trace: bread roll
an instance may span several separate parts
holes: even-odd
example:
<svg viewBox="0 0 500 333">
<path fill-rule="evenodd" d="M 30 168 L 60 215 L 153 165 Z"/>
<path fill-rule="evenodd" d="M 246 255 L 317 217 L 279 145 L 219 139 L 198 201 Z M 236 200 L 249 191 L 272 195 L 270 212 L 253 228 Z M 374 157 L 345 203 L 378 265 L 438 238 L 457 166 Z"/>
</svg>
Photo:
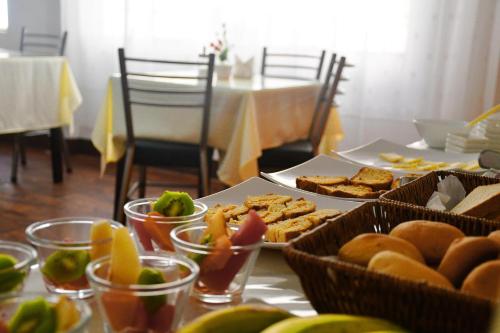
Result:
<svg viewBox="0 0 500 333">
<path fill-rule="evenodd" d="M 338 254 L 339 259 L 365 266 L 367 265 L 373 256 L 379 252 L 386 250 L 390 250 L 402 254 L 422 263 L 424 263 L 424 259 L 416 247 L 412 244 L 405 240 L 387 235 L 374 233 L 367 233 L 359 235 L 342 246 Z"/>
<path fill-rule="evenodd" d="M 491 239 L 497 243 L 500 248 L 500 230 L 497 230 L 492 232 L 488 235 L 489 240 L 490 239 Z"/>
<path fill-rule="evenodd" d="M 465 237 L 463 238 L 455 239 L 451 244 L 441 262 L 439 266 L 438 271 L 446 277 L 458 288 L 466 276 L 473 268 L 486 261 L 496 259 L 498 255 L 498 244 L 494 241 L 486 237 Z"/>
<path fill-rule="evenodd" d="M 492 260 L 494 261 L 489 261 L 482 264 L 473 269 L 465 279 L 461 290 L 464 292 L 469 293 L 478 297 L 489 299 L 493 301 L 500 301 L 500 260 Z"/>
<path fill-rule="evenodd" d="M 370 270 L 394 276 L 419 282 L 426 282 L 429 284 L 438 286 L 449 289 L 453 289 L 452 284 L 443 276 L 439 273 L 423 264 L 398 253 L 390 251 L 383 251 L 376 254 L 370 261 L 367 269 Z"/>
<path fill-rule="evenodd" d="M 455 227 L 446 223 L 420 220 L 403 222 L 390 231 L 390 235 L 396 237 L 404 239 L 413 244 L 422 254 L 427 264 L 432 265 L 438 265 L 452 241 L 457 238 L 465 237 L 462 231 Z"/>
</svg>

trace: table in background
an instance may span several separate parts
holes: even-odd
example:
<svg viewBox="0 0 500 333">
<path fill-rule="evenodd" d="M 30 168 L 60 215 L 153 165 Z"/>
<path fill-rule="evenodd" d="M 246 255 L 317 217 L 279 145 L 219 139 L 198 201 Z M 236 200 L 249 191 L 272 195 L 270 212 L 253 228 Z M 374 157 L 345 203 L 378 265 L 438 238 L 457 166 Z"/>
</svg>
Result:
<svg viewBox="0 0 500 333">
<path fill-rule="evenodd" d="M 281 251 L 262 249 L 257 260 L 253 271 L 247 283 L 243 296 L 243 303 L 264 303 L 279 307 L 300 316 L 314 315 L 316 312 L 312 308 L 309 302 L 304 296 L 298 277 L 294 273 L 287 265 Z M 181 324 L 189 322 L 204 313 L 218 309 L 234 306 L 234 303 L 219 305 L 204 304 L 190 297 L 189 303 L 184 312 Z M 33 269 L 25 285 L 25 291 L 30 292 L 46 292 L 39 269 Z M 88 331 L 94 333 L 99 333 L 104 332 L 102 319 L 96 303 L 95 298 L 87 300 L 92 309 L 93 313 Z"/>
<path fill-rule="evenodd" d="M 13 51 L 0 49 L 0 134 L 20 133 L 29 131 L 50 129 L 54 182 L 62 181 L 62 162 L 60 150 L 62 137 L 62 126 L 73 126 L 73 114 L 82 102 L 82 98 L 66 58 L 57 56 L 32 56 Z"/>
<path fill-rule="evenodd" d="M 320 82 L 256 77 L 251 80 L 243 80 L 215 81 L 213 91 L 209 135 L 209 145 L 220 150 L 222 155 L 217 173 L 220 180 L 229 185 L 233 185 L 253 176 L 258 176 L 258 159 L 264 149 L 275 147 L 307 137 L 320 87 Z M 191 143 L 198 143 L 201 129 L 201 114 L 189 117 L 186 109 L 176 109 L 162 110 L 158 108 L 135 106 L 133 113 L 136 119 L 141 119 L 133 124 L 136 137 Z M 122 93 L 118 73 L 110 78 L 104 105 L 98 117 L 92 136 L 93 145 L 101 152 L 102 172 L 108 162 L 117 162 L 124 154 L 125 128 Z M 171 90 L 180 85 L 179 81 L 174 79 L 131 79 L 131 85 L 158 89 Z M 327 126 L 327 131 L 332 138 L 342 133 L 338 126 Z M 325 151 L 331 150 L 332 140 L 325 142 Z M 332 117 L 339 120 L 335 109 Z M 194 87 L 200 83 L 193 83 Z"/>
</svg>

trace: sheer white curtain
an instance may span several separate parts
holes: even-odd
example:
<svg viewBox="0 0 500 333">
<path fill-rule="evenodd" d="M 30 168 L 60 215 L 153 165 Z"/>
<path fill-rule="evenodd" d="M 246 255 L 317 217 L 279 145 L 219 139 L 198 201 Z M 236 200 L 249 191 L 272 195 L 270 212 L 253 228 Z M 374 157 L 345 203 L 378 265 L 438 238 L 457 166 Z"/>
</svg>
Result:
<svg viewBox="0 0 500 333">
<path fill-rule="evenodd" d="M 409 140 L 416 135 L 409 120 L 416 117 L 429 117 L 470 119 L 494 103 L 491 91 L 495 89 L 498 69 L 499 28 L 495 21 L 500 19 L 500 0 L 256 0 L 251 2 L 228 0 L 185 0 L 176 2 L 160 0 L 62 0 L 62 26 L 69 31 L 68 55 L 82 89 L 84 104 L 77 118 L 81 136 L 88 136 L 103 99 L 107 77 L 117 69 L 116 47 L 125 46 L 129 54 L 174 58 L 192 58 L 213 40 L 222 23 L 226 23 L 232 52 L 243 57 L 255 56 L 258 71 L 262 46 L 285 51 L 316 53 L 323 48 L 344 55 L 356 66 L 345 74 L 351 79 L 340 88 L 347 93 L 339 99 L 341 116 L 345 124 L 348 143 L 356 144 L 378 136 L 396 139 L 402 135 Z"/>
</svg>

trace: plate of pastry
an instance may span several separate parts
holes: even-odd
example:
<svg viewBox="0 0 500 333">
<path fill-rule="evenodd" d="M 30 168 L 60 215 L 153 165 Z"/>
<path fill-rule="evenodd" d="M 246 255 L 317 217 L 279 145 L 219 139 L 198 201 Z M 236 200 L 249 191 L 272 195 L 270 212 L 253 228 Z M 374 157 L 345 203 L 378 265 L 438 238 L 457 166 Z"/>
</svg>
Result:
<svg viewBox="0 0 500 333">
<path fill-rule="evenodd" d="M 465 171 L 479 171 L 478 158 L 478 153 L 470 154 L 456 153 L 430 149 L 423 150 L 412 148 L 382 139 L 378 139 L 370 143 L 350 150 L 333 153 L 337 156 L 352 162 L 385 169 L 390 170 L 411 172 L 414 173 L 424 173 L 436 170 L 444 170 L 457 169 Z"/>
<path fill-rule="evenodd" d="M 268 173 L 260 172 L 263 177 L 279 184 L 292 188 L 346 200 L 363 201 L 368 201 L 375 200 L 386 191 L 398 187 L 403 176 L 416 178 L 420 175 L 397 171 L 391 171 L 379 168 L 370 167 L 340 159 L 336 159 L 326 155 L 319 155 L 303 163 L 288 169 L 272 173 Z"/>
<path fill-rule="evenodd" d="M 205 218 L 209 218 L 218 209 L 222 209 L 227 224 L 238 225 L 244 220 L 250 209 L 254 209 L 262 218 L 268 227 L 265 237 L 264 248 L 281 249 L 292 239 L 312 230 L 325 222 L 359 206 L 360 202 L 340 200 L 302 191 L 279 185 L 257 177 L 253 177 L 228 189 L 219 192 L 196 200 L 205 204 L 209 207 Z"/>
</svg>

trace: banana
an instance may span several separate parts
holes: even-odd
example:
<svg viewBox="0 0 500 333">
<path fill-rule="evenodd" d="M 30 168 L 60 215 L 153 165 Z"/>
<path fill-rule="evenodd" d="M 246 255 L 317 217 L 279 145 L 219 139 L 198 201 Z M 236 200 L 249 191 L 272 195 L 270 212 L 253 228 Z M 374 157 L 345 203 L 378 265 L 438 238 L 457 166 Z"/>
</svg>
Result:
<svg viewBox="0 0 500 333">
<path fill-rule="evenodd" d="M 336 314 L 325 314 L 312 317 L 290 318 L 279 322 L 270 326 L 266 329 L 261 332 L 263 333 L 350 333 L 402 333 L 406 331 L 389 322 L 378 319 L 366 317 Z"/>
<path fill-rule="evenodd" d="M 241 305 L 233 307 L 215 311 L 205 314 L 181 329 L 176 333 L 231 333 L 235 332 L 242 333 L 259 333 L 267 327 L 275 323 L 293 316 L 293 315 L 281 309 L 274 307 L 262 305 Z"/>
</svg>

